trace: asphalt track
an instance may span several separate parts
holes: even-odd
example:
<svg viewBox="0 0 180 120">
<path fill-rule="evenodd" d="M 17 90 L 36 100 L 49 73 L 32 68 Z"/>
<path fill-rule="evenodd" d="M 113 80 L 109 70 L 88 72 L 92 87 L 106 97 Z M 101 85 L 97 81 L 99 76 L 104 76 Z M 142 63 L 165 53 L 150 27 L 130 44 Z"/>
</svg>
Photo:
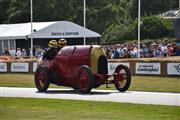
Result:
<svg viewBox="0 0 180 120">
<path fill-rule="evenodd" d="M 6 87 L 0 87 L 0 97 L 12 97 L 31 98 L 41 98 L 60 99 L 64 99 L 79 100 L 98 101 L 107 101 L 114 102 L 131 103 L 144 104 L 163 105 L 180 106 L 180 94 L 178 93 L 167 93 L 149 92 L 145 92 L 129 91 L 122 93 L 119 92 L 114 90 L 92 90 L 90 94 L 83 94 L 78 91 L 75 91 L 71 89 L 48 89 L 48 91 L 44 93 L 39 93 L 36 88 L 24 88 Z"/>
</svg>

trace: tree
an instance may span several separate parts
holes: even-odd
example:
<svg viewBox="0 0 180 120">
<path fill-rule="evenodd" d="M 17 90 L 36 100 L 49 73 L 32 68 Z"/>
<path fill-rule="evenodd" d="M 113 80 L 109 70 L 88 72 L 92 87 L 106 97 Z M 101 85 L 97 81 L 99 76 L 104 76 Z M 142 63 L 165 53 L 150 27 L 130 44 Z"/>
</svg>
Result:
<svg viewBox="0 0 180 120">
<path fill-rule="evenodd" d="M 87 6 L 86 13 L 86 27 L 97 32 L 101 34 L 103 39 L 107 41 L 112 41 L 119 42 L 119 40 L 123 41 L 129 39 L 136 39 L 137 23 L 137 0 L 86 0 L 86 8 Z M 74 22 L 78 24 L 83 25 L 83 0 L 33 0 L 33 21 L 39 22 L 44 21 L 60 21 L 65 20 Z M 147 18 L 147 16 L 159 14 L 170 9 L 178 8 L 178 0 L 141 0 L 141 15 L 144 16 L 142 30 L 144 31 L 141 38 L 154 38 L 166 36 L 172 36 L 172 28 L 171 23 L 166 21 L 164 22 L 158 18 Z M 17 23 L 30 22 L 30 0 L 0 0 L 0 23 Z M 146 35 L 147 31 L 155 35 L 151 35 L 147 34 Z M 162 32 L 157 35 L 157 31 L 161 32 L 159 31 L 162 30 Z"/>
<path fill-rule="evenodd" d="M 30 18 L 30 12 L 29 7 L 30 9 L 30 3 L 28 1 L 22 0 L 10 0 L 9 10 L 8 8 L 7 13 L 8 17 L 6 21 L 6 22 L 11 23 L 27 22 Z"/>
<path fill-rule="evenodd" d="M 155 16 L 146 16 L 148 17 L 143 17 L 142 20 L 143 24 L 141 26 L 141 37 L 142 39 L 146 39 L 150 38 L 153 39 L 165 37 L 172 37 L 174 32 L 173 33 L 173 28 L 172 21 L 168 20 L 165 20 L 159 17 Z"/>
<path fill-rule="evenodd" d="M 172 9 L 178 9 L 178 4 L 179 0 L 141 0 L 141 15 L 144 16 L 157 15 L 163 12 L 165 12 Z M 138 0 L 134 0 L 133 3 L 133 5 L 131 9 L 131 15 L 134 17 L 132 18 L 136 18 L 138 15 Z"/>
<path fill-rule="evenodd" d="M 8 17 L 6 16 L 8 16 L 7 12 L 8 8 L 9 10 L 10 0 L 0 0 L 0 17 L 1 15 L 0 20 L 0 24 L 5 23 L 5 22 Z"/>
</svg>

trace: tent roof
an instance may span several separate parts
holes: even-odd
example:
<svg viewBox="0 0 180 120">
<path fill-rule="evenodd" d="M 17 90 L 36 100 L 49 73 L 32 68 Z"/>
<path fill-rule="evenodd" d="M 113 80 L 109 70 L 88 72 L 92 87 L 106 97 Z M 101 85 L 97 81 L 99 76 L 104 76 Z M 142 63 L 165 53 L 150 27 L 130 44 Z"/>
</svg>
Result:
<svg viewBox="0 0 180 120">
<path fill-rule="evenodd" d="M 163 17 L 165 19 L 179 19 L 180 17 L 180 10 L 169 10 L 169 11 L 159 14 L 159 16 Z"/>
<path fill-rule="evenodd" d="M 2 40 L 9 39 L 24 39 L 29 38 L 32 36 L 34 38 L 80 38 L 84 37 L 84 35 L 89 38 L 92 37 L 101 37 L 101 35 L 86 28 L 84 33 L 84 29 L 82 26 L 71 22 L 65 21 L 56 21 L 54 22 L 33 22 L 33 27 L 34 33 L 31 34 L 31 23 L 27 23 L 11 24 L 1 24 L 0 27 L 0 39 L 4 39 Z"/>
</svg>

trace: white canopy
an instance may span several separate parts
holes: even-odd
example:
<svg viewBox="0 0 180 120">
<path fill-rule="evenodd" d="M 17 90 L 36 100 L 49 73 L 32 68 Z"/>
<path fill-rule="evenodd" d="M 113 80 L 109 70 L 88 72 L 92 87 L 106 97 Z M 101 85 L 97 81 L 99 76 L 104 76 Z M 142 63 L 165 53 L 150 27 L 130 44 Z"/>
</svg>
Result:
<svg viewBox="0 0 180 120">
<path fill-rule="evenodd" d="M 162 17 L 165 19 L 176 19 L 180 18 L 180 10 L 170 10 L 168 11 L 160 14 L 161 18 Z"/>
<path fill-rule="evenodd" d="M 10 24 L 1 24 L 0 27 L 0 38 L 1 40 L 20 39 L 24 39 L 29 38 L 32 36 L 34 38 L 83 38 L 84 36 L 88 38 L 93 37 L 101 37 L 101 35 L 88 29 L 85 29 L 85 33 L 83 27 L 77 24 L 71 22 L 65 21 L 57 21 L 55 22 L 33 22 L 33 27 L 34 33 L 31 34 L 31 23 Z"/>
</svg>

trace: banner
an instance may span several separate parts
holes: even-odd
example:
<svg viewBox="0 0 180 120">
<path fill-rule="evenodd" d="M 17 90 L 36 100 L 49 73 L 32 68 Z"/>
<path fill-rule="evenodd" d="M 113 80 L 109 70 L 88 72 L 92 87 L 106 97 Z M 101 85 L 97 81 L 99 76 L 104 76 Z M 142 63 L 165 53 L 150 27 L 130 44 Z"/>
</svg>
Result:
<svg viewBox="0 0 180 120">
<path fill-rule="evenodd" d="M 160 63 L 136 63 L 136 74 L 151 74 L 160 75 L 161 74 Z"/>
<path fill-rule="evenodd" d="M 35 72 L 37 68 L 37 64 L 39 63 L 34 62 L 33 65 L 33 72 Z"/>
<path fill-rule="evenodd" d="M 29 72 L 29 63 L 11 63 L 11 72 Z"/>
<path fill-rule="evenodd" d="M 167 74 L 170 75 L 180 75 L 180 63 L 167 63 Z"/>
<path fill-rule="evenodd" d="M 0 72 L 7 72 L 7 63 L 1 63 L 0 61 Z"/>
<path fill-rule="evenodd" d="M 129 63 L 125 63 L 115 62 L 110 63 L 109 61 L 108 66 L 108 73 L 111 73 L 109 74 L 114 73 L 116 67 L 121 64 L 122 65 L 124 65 L 128 67 L 129 69 Z"/>
</svg>

